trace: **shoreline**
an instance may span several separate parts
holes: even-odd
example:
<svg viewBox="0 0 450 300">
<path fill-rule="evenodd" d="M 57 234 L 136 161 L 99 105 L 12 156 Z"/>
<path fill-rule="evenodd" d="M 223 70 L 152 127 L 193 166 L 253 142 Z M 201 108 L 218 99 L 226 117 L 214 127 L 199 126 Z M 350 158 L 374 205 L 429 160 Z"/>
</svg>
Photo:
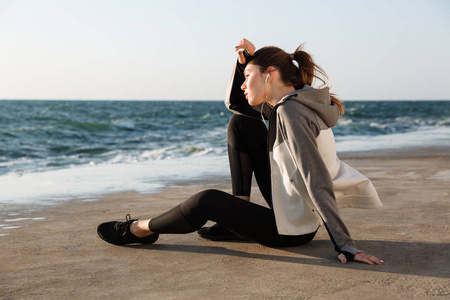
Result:
<svg viewBox="0 0 450 300">
<path fill-rule="evenodd" d="M 450 147 L 442 146 L 422 147 L 416 146 L 418 147 L 411 147 L 395 148 L 374 150 L 360 151 L 350 151 L 342 152 L 338 153 L 339 158 L 343 160 L 359 158 L 393 158 L 394 155 L 396 159 L 397 158 L 412 158 L 445 157 L 450 157 Z"/>
<path fill-rule="evenodd" d="M 352 262 L 344 266 L 338 262 L 327 233 L 322 226 L 313 242 L 305 246 L 275 249 L 248 242 L 214 242 L 202 239 L 195 233 L 180 235 L 163 235 L 154 245 L 134 245 L 119 247 L 106 244 L 97 237 L 95 230 L 98 223 L 108 220 L 122 220 L 128 212 L 134 217 L 152 217 L 169 209 L 193 194 L 206 188 L 215 188 L 230 192 L 229 178 L 217 178 L 180 181 L 153 194 L 140 194 L 133 191 L 109 194 L 91 202 L 76 200 L 45 207 L 28 215 L 10 216 L 19 219 L 30 219 L 8 223 L 14 226 L 21 224 L 20 228 L 8 230 L 9 235 L 0 236 L 1 244 L 0 295 L 5 298 L 61 299 L 86 298 L 99 299 L 109 297 L 180 299 L 193 298 L 238 299 L 277 299 L 281 298 L 316 299 L 367 299 L 444 298 L 450 296 L 449 273 L 446 263 L 450 257 L 449 246 L 449 192 L 450 173 L 449 148 L 434 147 L 347 153 L 340 153 L 338 157 L 372 179 L 384 206 L 374 210 L 345 208 L 341 210 L 341 214 L 353 237 L 360 248 L 383 259 L 386 263 L 381 266 L 370 266 Z M 252 201 L 263 205 L 262 197 L 255 186 L 252 192 Z"/>
<path fill-rule="evenodd" d="M 381 159 L 386 158 L 390 159 L 394 156 L 399 158 L 406 157 L 411 158 L 415 157 L 419 158 L 424 156 L 429 157 L 437 157 L 446 156 L 450 157 L 450 147 L 442 146 L 435 146 L 431 147 L 411 147 L 384 149 L 361 151 L 352 151 L 338 152 L 338 157 L 343 161 L 348 160 L 378 158 Z M 61 200 L 42 201 L 38 200 L 36 201 L 30 200 L 25 202 L 13 203 L 4 202 L 0 204 L 3 211 L 8 211 L 17 206 L 21 211 L 23 207 L 31 207 L 31 211 L 40 210 L 41 208 L 50 207 L 57 205 L 63 205 L 68 202 L 73 201 L 87 202 L 96 201 L 111 194 L 121 193 L 135 191 L 131 189 L 129 190 L 120 190 L 116 192 L 106 193 L 102 193 L 86 194 L 75 197 L 68 197 L 65 199 L 61 196 L 57 196 Z M 192 179 L 176 178 L 169 180 L 167 178 L 163 181 L 158 183 L 160 187 L 149 188 L 148 192 L 142 192 L 143 195 L 159 193 L 163 189 L 169 187 L 175 187 L 187 185 L 197 185 L 203 182 L 210 182 L 209 185 L 226 181 L 231 184 L 229 177 L 229 171 L 223 172 L 219 175 L 209 172 L 207 175 L 203 174 Z M 201 167 L 207 169 L 207 164 Z M 217 176 L 213 180 L 212 176 Z"/>
</svg>

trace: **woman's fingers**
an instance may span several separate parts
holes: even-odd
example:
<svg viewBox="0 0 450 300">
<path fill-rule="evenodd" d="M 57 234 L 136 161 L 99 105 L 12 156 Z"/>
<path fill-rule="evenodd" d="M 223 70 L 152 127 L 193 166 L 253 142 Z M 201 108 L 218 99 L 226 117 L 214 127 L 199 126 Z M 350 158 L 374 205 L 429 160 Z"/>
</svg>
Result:
<svg viewBox="0 0 450 300">
<path fill-rule="evenodd" d="M 338 255 L 338 258 L 341 262 L 342 263 L 344 264 L 347 263 L 347 260 L 344 254 L 343 255 L 342 253 Z"/>
<path fill-rule="evenodd" d="M 372 255 L 365 253 L 361 252 L 356 254 L 355 255 L 353 259 L 355 261 L 357 261 L 365 263 L 372 265 L 376 265 L 375 264 L 379 265 L 384 263 L 384 261 Z M 347 263 L 347 260 L 344 254 L 342 254 L 342 253 L 338 255 L 338 259 L 342 262 L 340 263 Z"/>
<path fill-rule="evenodd" d="M 247 43 L 246 39 L 242 39 L 235 48 L 235 52 L 236 50 L 238 54 L 238 59 L 240 64 L 245 64 L 246 60 L 243 51 L 246 50 L 247 44 Z"/>
<path fill-rule="evenodd" d="M 241 40 L 235 48 L 235 51 L 238 51 L 239 58 L 239 62 L 240 64 L 244 64 L 245 62 L 245 58 L 243 52 L 245 50 L 251 55 L 253 56 L 255 52 L 256 49 L 254 45 L 249 41 L 244 38 L 244 39 Z"/>
<path fill-rule="evenodd" d="M 249 41 L 244 38 L 244 39 L 241 40 L 238 45 L 240 44 L 243 49 L 247 50 L 248 53 L 253 56 L 255 52 L 256 49 L 254 45 Z"/>
<path fill-rule="evenodd" d="M 355 254 L 354 259 L 356 261 L 358 261 L 363 262 L 368 264 L 373 265 L 375 264 L 380 265 L 384 263 L 384 261 L 372 255 L 365 253 L 361 253 L 363 252 Z"/>
<path fill-rule="evenodd" d="M 245 64 L 246 61 L 243 51 L 238 51 L 238 59 L 240 64 Z"/>
<path fill-rule="evenodd" d="M 247 50 L 247 46 L 251 43 L 244 38 L 245 39 L 240 40 L 235 48 L 236 48 L 235 51 L 242 50 Z"/>
</svg>

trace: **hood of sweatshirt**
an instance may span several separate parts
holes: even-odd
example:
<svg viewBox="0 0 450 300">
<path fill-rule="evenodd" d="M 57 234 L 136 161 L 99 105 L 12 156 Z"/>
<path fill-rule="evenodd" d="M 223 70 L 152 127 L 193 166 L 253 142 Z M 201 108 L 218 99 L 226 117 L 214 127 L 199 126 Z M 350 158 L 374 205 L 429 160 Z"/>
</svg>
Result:
<svg viewBox="0 0 450 300">
<path fill-rule="evenodd" d="M 283 97 L 280 103 L 291 100 L 299 102 L 308 107 L 317 113 L 318 115 L 325 123 L 330 128 L 335 126 L 340 116 L 340 112 L 338 107 L 331 103 L 329 88 L 327 87 L 320 89 L 316 89 L 310 86 L 305 85 L 302 89 L 293 92 Z"/>
</svg>

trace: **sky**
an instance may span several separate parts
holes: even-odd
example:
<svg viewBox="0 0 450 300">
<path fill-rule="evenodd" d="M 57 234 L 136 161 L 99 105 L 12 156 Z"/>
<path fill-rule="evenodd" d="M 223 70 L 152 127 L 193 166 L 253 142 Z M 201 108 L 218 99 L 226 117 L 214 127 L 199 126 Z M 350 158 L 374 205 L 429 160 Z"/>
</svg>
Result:
<svg viewBox="0 0 450 300">
<path fill-rule="evenodd" d="M 271 0 L 246 1 L 130 0 L 0 0 L 0 99 L 101 100 L 222 100 L 236 59 L 235 46 L 243 37 L 252 41 L 257 48 L 270 45 L 278 46 L 291 54 L 299 44 L 305 43 L 304 50 L 312 54 L 315 60 L 328 74 L 333 91 L 344 100 L 450 100 L 450 0 L 333 1 Z"/>
</svg>

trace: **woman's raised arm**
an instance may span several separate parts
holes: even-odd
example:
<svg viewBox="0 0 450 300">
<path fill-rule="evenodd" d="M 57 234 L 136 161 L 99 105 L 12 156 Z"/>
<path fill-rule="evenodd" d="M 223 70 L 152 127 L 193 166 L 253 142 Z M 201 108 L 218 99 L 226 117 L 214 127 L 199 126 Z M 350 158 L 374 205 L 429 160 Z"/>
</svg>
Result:
<svg viewBox="0 0 450 300">
<path fill-rule="evenodd" d="M 246 59 L 244 54 L 244 50 L 251 56 L 253 56 L 255 52 L 256 49 L 254 45 L 249 41 L 244 38 L 244 39 L 241 40 L 235 48 L 236 49 L 234 50 L 238 52 L 239 59 L 239 63 L 243 65 L 246 63 Z"/>
</svg>

